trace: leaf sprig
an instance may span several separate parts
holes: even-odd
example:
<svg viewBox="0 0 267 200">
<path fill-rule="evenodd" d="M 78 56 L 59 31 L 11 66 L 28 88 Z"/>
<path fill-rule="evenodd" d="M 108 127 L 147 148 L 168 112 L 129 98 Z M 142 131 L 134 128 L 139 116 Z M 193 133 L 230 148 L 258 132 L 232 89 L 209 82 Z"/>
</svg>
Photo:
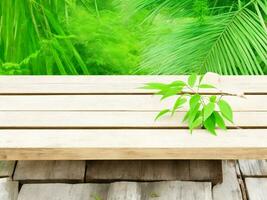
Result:
<svg viewBox="0 0 267 200">
<path fill-rule="evenodd" d="M 161 83 L 148 83 L 143 87 L 144 89 L 157 90 L 156 94 L 162 96 L 161 100 L 174 96 L 177 96 L 177 98 L 172 108 L 168 109 L 164 109 L 159 112 L 155 119 L 157 120 L 164 115 L 169 114 L 174 115 L 176 111 L 183 107 L 188 101 L 189 108 L 184 117 L 182 122 L 187 122 L 191 134 L 194 128 L 195 129 L 200 127 L 204 128 L 212 134 L 217 136 L 216 129 L 218 127 L 224 130 L 227 130 L 225 123 L 226 120 L 233 124 L 233 112 L 231 107 L 229 103 L 225 100 L 223 100 L 224 93 L 222 93 L 218 96 L 214 95 L 209 96 L 200 94 L 199 89 L 217 89 L 214 85 L 202 83 L 204 75 L 199 77 L 195 74 L 191 74 L 188 78 L 187 82 L 179 80 L 173 82 L 169 84 Z M 180 94 L 179 96 L 176 94 Z"/>
</svg>

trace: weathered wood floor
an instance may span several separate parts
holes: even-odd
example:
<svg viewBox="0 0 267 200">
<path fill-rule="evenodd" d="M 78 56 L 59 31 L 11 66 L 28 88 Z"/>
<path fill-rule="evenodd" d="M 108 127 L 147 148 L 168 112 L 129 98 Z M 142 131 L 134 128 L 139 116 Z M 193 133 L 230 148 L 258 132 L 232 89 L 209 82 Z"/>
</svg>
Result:
<svg viewBox="0 0 267 200">
<path fill-rule="evenodd" d="M 134 162 L 112 162 L 107 170 L 102 169 L 107 163 L 99 161 L 21 161 L 17 162 L 7 161 L 0 161 L 0 200 L 106 200 L 210 200 L 267 200 L 267 161 L 263 160 L 237 161 L 223 161 L 223 183 L 216 183 L 216 171 L 220 171 L 215 162 L 197 161 L 171 161 L 159 163 L 159 167 L 153 167 L 152 171 L 143 167 L 156 164 L 152 161 L 148 165 L 144 165 L 142 161 Z M 160 180 L 163 176 L 171 181 L 166 181 L 148 182 L 154 178 Z M 209 169 L 210 175 L 205 168 L 214 166 L 214 170 Z M 162 174 L 163 167 L 168 174 Z M 135 181 L 126 181 L 127 178 Z M 141 180 L 137 177 L 143 177 Z M 114 179 L 110 181 L 110 177 Z"/>
</svg>

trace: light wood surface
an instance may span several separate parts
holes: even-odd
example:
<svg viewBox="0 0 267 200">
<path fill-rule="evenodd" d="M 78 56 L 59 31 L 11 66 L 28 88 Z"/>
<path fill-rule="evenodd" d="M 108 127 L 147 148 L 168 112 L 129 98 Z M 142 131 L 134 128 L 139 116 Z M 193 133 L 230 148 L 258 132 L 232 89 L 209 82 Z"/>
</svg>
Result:
<svg viewBox="0 0 267 200">
<path fill-rule="evenodd" d="M 246 178 L 245 181 L 246 183 L 248 196 L 249 200 L 266 200 L 267 194 L 267 178 Z"/>
<path fill-rule="evenodd" d="M 72 183 L 80 183 L 84 181 L 86 164 L 85 161 L 18 161 L 14 175 L 13 179 L 22 183 L 36 182 L 37 183 L 43 182 Z"/>
<path fill-rule="evenodd" d="M 111 111 L 109 112 L 105 111 L 101 112 L 93 111 L 95 112 L 85 111 L 44 111 L 46 112 L 38 111 L 0 111 L 0 127 L 5 128 L 30 128 L 28 127 L 37 128 L 188 128 L 188 125 L 181 121 L 185 115 L 185 112 L 176 112 L 173 116 L 167 115 L 162 117 L 158 120 L 154 120 L 158 112 L 152 112 L 138 111 L 134 112 L 126 111 Z M 235 128 L 241 127 L 242 128 L 263 128 L 267 127 L 267 112 L 234 112 L 234 124 L 230 123 L 226 123 L 228 127 Z"/>
<path fill-rule="evenodd" d="M 29 111 L 33 110 L 42 111 L 78 110 L 79 111 L 157 111 L 168 108 L 172 108 L 172 107 L 176 100 L 176 97 L 171 97 L 165 100 L 161 101 L 159 96 L 145 95 L 2 95 L 0 98 L 0 110 L 5 111 L 9 110 L 12 111 L 28 110 Z M 231 104 L 234 111 L 267 111 L 267 95 L 249 95 L 245 97 L 247 98 L 242 98 L 234 96 L 227 96 L 223 98 Z M 188 110 L 188 106 L 183 107 L 181 111 Z"/>
<path fill-rule="evenodd" d="M 214 186 L 213 189 L 213 200 L 243 200 L 242 197 L 242 195 L 236 171 L 236 162 L 234 161 L 223 161 L 222 165 L 223 169 L 223 182 L 220 184 Z"/>
<path fill-rule="evenodd" d="M 189 135 L 188 127 L 181 120 L 184 112 L 188 110 L 188 105 L 179 112 L 172 118 L 166 116 L 155 123 L 154 119 L 157 112 L 163 109 L 172 107 L 177 97 L 170 98 L 161 102 L 159 96 L 153 96 L 151 91 L 140 89 L 147 82 L 163 82 L 168 83 L 179 79 L 186 80 L 188 76 L 53 76 L 0 76 L 0 160 L 47 160 L 122 159 L 231 159 L 239 158 L 246 159 L 267 158 L 267 105 L 267 77 L 263 76 L 252 77 L 246 76 L 224 76 L 220 77 L 210 73 L 203 82 L 215 84 L 224 92 L 239 94 L 246 93 L 245 98 L 229 95 L 224 97 L 232 106 L 234 113 L 235 125 L 227 124 L 231 129 L 226 132 L 219 131 L 219 137 L 212 136 L 203 130 L 195 130 L 193 135 Z M 202 93 L 210 94 L 219 91 L 209 90 L 203 90 Z"/>
<path fill-rule="evenodd" d="M 1 178 L 0 181 L 0 199 L 3 200 L 17 200 L 18 192 L 18 182 L 12 181 L 8 178 Z"/>
<path fill-rule="evenodd" d="M 0 130 L 0 160 L 61 160 L 65 159 L 69 160 L 104 159 L 206 159 L 233 159 L 240 158 L 247 159 L 258 158 L 267 159 L 267 135 L 265 129 L 242 129 L 223 131 L 218 131 L 218 137 L 214 136 L 203 130 L 196 130 L 191 136 L 188 130 L 170 130 L 166 129 L 152 130 L 146 129 L 136 130 L 132 129 L 124 130 L 109 129 L 73 130 Z"/>
<path fill-rule="evenodd" d="M 109 191 L 108 190 L 107 200 L 124 200 L 122 199 L 129 200 L 141 200 L 141 187 L 140 183 L 132 182 L 116 182 L 118 183 L 114 183 L 110 184 Z"/>
<path fill-rule="evenodd" d="M 239 160 L 240 169 L 243 176 L 248 177 L 246 176 L 255 177 L 259 176 L 262 177 L 267 176 L 267 161 L 265 160 Z"/>
<path fill-rule="evenodd" d="M 21 189 L 18 198 L 18 200 L 78 200 L 76 199 L 83 200 L 106 200 L 107 196 L 107 193 L 109 185 L 105 184 L 68 184 L 57 183 L 53 184 L 24 184 Z"/>
<path fill-rule="evenodd" d="M 147 200 L 151 200 L 155 199 L 160 200 L 175 200 L 179 199 L 184 200 L 212 200 L 211 187 L 211 183 L 203 182 L 189 182 L 171 181 L 167 182 L 163 181 L 164 182 L 147 183 L 143 183 L 142 186 L 142 199 Z"/>
<path fill-rule="evenodd" d="M 0 76 L 0 93 L 4 94 L 21 93 L 19 94 L 32 93 L 52 93 L 56 94 L 61 93 L 83 93 L 87 94 L 92 93 L 130 93 L 151 93 L 151 91 L 139 89 L 141 87 L 146 83 L 151 82 L 160 82 L 169 83 L 178 80 L 187 80 L 187 76 Z M 203 81 L 217 85 L 220 88 L 227 91 L 235 91 L 255 94 L 256 93 L 267 93 L 267 81 L 266 76 L 221 76 L 219 85 L 214 77 L 208 77 Z M 212 89 L 204 92 L 214 92 Z"/>
<path fill-rule="evenodd" d="M 168 182 L 139 183 L 129 182 L 123 182 L 108 184 L 37 184 L 24 184 L 22 187 L 17 200 L 77 200 L 77 199 L 82 200 L 151 200 L 155 199 L 160 200 L 175 200 L 179 199 L 184 200 L 212 200 L 211 188 L 211 184 L 206 182 L 189 182 L 172 181 Z"/>
</svg>

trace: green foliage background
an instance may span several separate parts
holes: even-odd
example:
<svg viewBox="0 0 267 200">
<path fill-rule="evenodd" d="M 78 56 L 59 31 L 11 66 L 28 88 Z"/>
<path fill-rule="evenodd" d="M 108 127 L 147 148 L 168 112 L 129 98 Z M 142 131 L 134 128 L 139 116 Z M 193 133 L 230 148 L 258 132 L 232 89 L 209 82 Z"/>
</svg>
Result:
<svg viewBox="0 0 267 200">
<path fill-rule="evenodd" d="M 186 74 L 194 72 L 201 73 L 212 71 L 222 74 L 247 74 L 251 75 L 258 74 L 267 74 L 267 0 L 0 0 L 0 74 L 31 74 L 38 75 L 45 74 L 49 75 L 58 74 L 64 75 L 107 74 Z"/>
</svg>

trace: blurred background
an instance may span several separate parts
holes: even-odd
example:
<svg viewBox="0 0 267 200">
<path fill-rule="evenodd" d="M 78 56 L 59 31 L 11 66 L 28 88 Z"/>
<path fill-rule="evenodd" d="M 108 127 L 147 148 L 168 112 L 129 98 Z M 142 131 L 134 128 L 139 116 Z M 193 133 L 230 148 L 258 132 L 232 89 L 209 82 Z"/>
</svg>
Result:
<svg viewBox="0 0 267 200">
<path fill-rule="evenodd" d="M 133 0 L 0 0 L 0 74 L 17 75 L 21 74 L 38 75 L 88 75 L 165 74 L 183 74 L 213 72 L 230 75 L 262 75 L 267 73 L 267 0 Z"/>
</svg>

